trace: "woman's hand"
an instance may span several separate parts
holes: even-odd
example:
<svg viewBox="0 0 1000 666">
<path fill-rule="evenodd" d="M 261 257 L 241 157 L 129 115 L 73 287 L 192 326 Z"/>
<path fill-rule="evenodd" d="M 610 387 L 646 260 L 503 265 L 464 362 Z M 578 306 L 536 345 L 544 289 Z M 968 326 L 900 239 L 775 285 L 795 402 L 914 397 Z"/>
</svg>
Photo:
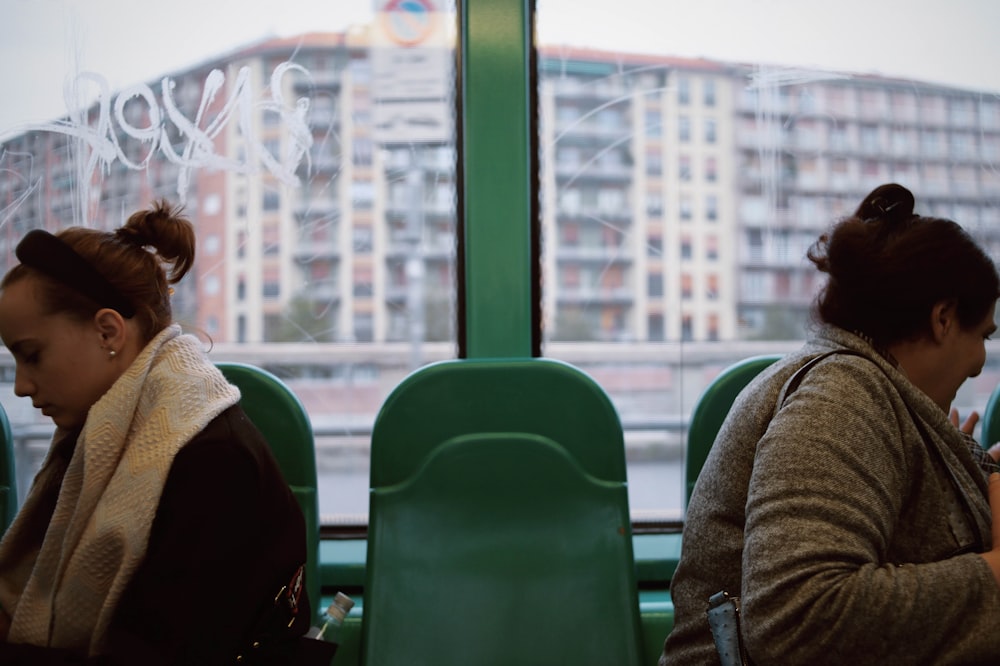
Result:
<svg viewBox="0 0 1000 666">
<path fill-rule="evenodd" d="M 949 416 L 951 423 L 967 435 L 972 436 L 974 430 L 979 420 L 980 416 L 975 410 L 971 412 L 965 422 L 959 427 L 959 411 L 955 408 L 951 408 Z"/>
<path fill-rule="evenodd" d="M 1000 473 L 993 472 L 989 478 L 989 498 L 992 516 L 992 550 L 981 554 L 991 569 L 995 580 L 1000 586 Z"/>
<path fill-rule="evenodd" d="M 961 431 L 971 437 L 980 417 L 977 411 L 971 412 L 966 421 L 959 427 L 959 411 L 953 407 L 950 411 L 949 417 L 952 424 Z M 987 450 L 988 455 L 996 462 L 1000 462 L 1000 441 L 990 446 Z"/>
</svg>

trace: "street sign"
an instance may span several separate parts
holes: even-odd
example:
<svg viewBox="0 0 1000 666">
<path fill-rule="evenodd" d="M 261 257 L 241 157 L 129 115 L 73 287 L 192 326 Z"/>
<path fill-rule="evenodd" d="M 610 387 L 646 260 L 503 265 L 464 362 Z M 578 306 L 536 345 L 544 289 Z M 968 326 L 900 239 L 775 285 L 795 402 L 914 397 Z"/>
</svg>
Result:
<svg viewBox="0 0 1000 666">
<path fill-rule="evenodd" d="M 372 39 L 372 61 L 373 73 L 372 92 L 374 103 L 374 139 L 383 144 L 406 144 L 416 142 L 453 142 L 454 45 L 448 38 L 447 21 L 454 17 L 452 13 L 442 11 L 438 4 L 444 0 L 375 0 L 376 18 Z"/>
</svg>

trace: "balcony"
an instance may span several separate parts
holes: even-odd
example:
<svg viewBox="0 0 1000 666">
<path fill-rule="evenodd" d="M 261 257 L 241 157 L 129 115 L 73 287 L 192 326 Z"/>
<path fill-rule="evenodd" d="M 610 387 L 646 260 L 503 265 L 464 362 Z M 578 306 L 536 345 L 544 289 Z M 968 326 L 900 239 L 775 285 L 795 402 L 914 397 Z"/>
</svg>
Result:
<svg viewBox="0 0 1000 666">
<path fill-rule="evenodd" d="M 328 238 L 318 240 L 302 233 L 294 249 L 293 254 L 293 259 L 301 264 L 305 264 L 320 260 L 339 260 L 341 253 L 339 243 L 335 240 Z"/>
<path fill-rule="evenodd" d="M 559 245 L 556 249 L 556 259 L 561 262 L 571 263 L 626 264 L 631 264 L 633 259 L 630 253 L 626 248 L 611 246 L 575 246 Z"/>
<path fill-rule="evenodd" d="M 295 205 L 295 214 L 300 221 L 333 220 L 337 218 L 339 213 L 339 205 L 336 199 L 329 197 L 304 197 Z"/>
<path fill-rule="evenodd" d="M 302 298 L 312 302 L 331 303 L 339 303 L 341 298 L 340 291 L 336 280 L 318 280 L 304 285 L 299 294 Z"/>
<path fill-rule="evenodd" d="M 560 286 L 557 291 L 556 297 L 559 304 L 632 304 L 634 300 L 634 290 L 628 287 L 605 287 L 583 286 L 576 287 Z"/>
<path fill-rule="evenodd" d="M 633 175 L 633 166 L 628 164 L 596 163 L 556 163 L 556 175 L 558 180 L 563 181 L 571 180 L 575 181 L 612 180 L 618 182 L 630 182 Z"/>
</svg>

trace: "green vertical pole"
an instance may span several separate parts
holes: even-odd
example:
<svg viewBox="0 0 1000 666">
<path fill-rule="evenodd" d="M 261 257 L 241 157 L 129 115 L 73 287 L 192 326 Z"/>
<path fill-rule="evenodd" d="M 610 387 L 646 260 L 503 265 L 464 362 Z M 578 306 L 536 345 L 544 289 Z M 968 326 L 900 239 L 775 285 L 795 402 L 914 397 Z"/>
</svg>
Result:
<svg viewBox="0 0 1000 666">
<path fill-rule="evenodd" d="M 531 27 L 528 0 L 461 0 L 459 31 L 464 215 L 465 316 L 466 352 L 467 358 L 528 357 L 532 355 L 532 312 L 531 171 L 529 105 Z"/>
</svg>

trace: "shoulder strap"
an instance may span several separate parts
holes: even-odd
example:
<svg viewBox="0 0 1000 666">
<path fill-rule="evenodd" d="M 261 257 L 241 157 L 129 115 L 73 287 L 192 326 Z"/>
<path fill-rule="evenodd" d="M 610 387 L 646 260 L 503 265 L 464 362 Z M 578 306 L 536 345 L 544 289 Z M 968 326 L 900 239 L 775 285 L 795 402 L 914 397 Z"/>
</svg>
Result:
<svg viewBox="0 0 1000 666">
<path fill-rule="evenodd" d="M 948 476 L 956 495 L 960 502 L 967 525 L 952 524 L 952 528 L 957 539 L 962 540 L 961 534 L 971 526 L 971 534 L 976 542 L 979 551 L 984 550 L 984 536 L 978 528 L 978 522 L 973 518 L 974 513 L 969 500 L 963 489 L 963 485 L 951 465 L 946 461 L 944 453 L 930 436 L 923 421 L 904 399 L 903 401 L 924 443 Z M 859 352 L 849 349 L 838 349 L 825 352 L 811 359 L 794 373 L 781 389 L 775 408 L 776 415 L 786 400 L 799 386 L 810 369 L 829 356 L 842 354 L 869 358 Z M 953 516 L 949 513 L 949 521 L 954 523 Z M 873 362 L 881 370 L 883 369 Z"/>
<path fill-rule="evenodd" d="M 811 369 L 821 361 L 833 355 L 840 354 L 859 356 L 865 358 L 864 354 L 848 349 L 836 349 L 822 353 L 811 359 L 797 370 L 782 387 L 777 400 L 775 409 L 775 413 L 779 410 L 785 401 L 799 386 L 807 373 Z"/>
</svg>

